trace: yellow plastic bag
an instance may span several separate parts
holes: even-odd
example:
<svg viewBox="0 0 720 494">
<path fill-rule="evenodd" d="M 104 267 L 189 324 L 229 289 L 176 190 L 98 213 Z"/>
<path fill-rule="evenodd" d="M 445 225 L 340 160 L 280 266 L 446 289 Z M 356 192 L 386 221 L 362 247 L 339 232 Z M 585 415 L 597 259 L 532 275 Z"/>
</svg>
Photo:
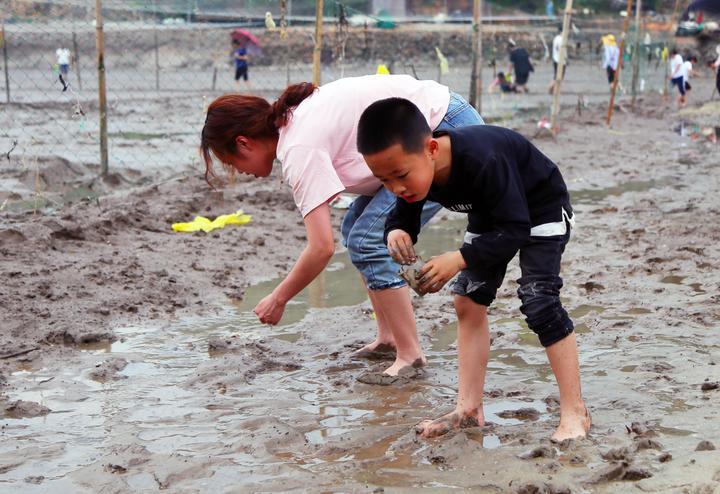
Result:
<svg viewBox="0 0 720 494">
<path fill-rule="evenodd" d="M 239 210 L 234 213 L 218 216 L 212 221 L 205 217 L 201 216 L 196 216 L 191 222 L 183 223 L 175 223 L 171 226 L 173 231 L 178 232 L 195 232 L 201 230 L 207 233 L 216 229 L 224 227 L 228 225 L 243 225 L 251 222 L 251 216 L 244 214 L 243 210 Z"/>
<path fill-rule="evenodd" d="M 377 68 L 376 74 L 381 75 L 388 75 L 390 74 L 389 70 L 386 65 L 382 64 L 379 64 Z"/>
</svg>

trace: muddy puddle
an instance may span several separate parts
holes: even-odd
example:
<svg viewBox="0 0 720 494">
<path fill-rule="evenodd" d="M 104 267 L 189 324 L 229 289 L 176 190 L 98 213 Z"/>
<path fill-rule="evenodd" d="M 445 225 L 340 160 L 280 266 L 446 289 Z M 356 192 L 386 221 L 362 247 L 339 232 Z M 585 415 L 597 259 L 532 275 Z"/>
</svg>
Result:
<svg viewBox="0 0 720 494">
<path fill-rule="evenodd" d="M 187 318 L 154 326 L 127 326 L 116 331 L 118 342 L 89 344 L 64 367 L 50 369 L 29 365 L 9 376 L 15 389 L 8 401 L 35 402 L 49 409 L 47 416 L 5 419 L 0 458 L 7 467 L 0 478 L 0 486 L 22 486 L 23 492 L 78 490 L 87 482 L 95 487 L 118 480 L 129 492 L 174 485 L 191 490 L 238 484 L 269 490 L 304 487 L 300 479 L 342 470 L 344 464 L 359 462 L 365 466 L 346 480 L 350 485 L 421 486 L 428 488 L 460 488 L 465 482 L 413 481 L 414 470 L 444 463 L 443 454 L 435 453 L 433 443 L 415 440 L 411 427 L 431 411 L 450 409 L 456 392 L 454 386 L 456 373 L 456 326 L 452 314 L 426 332 L 429 367 L 427 379 L 401 388 L 368 386 L 355 382 L 356 374 L 376 364 L 350 361 L 339 351 L 357 341 L 352 329 L 327 331 L 333 324 L 331 307 L 341 312 L 342 321 L 373 327 L 364 294 L 345 253 L 338 253 L 320 278 L 290 304 L 280 325 L 270 328 L 260 325 L 250 310 L 279 280 L 248 287 L 242 302 L 213 317 Z M 540 346 L 510 302 L 497 301 L 493 326 L 494 336 L 502 341 L 491 350 L 485 429 L 467 434 L 467 443 L 485 451 L 500 449 L 527 425 L 551 430 L 554 419 L 548 400 L 527 390 L 554 383 Z M 463 220 L 448 219 L 430 226 L 417 250 L 425 258 L 453 247 L 464 226 Z M 596 318 L 630 319 L 647 314 L 643 308 L 621 310 L 590 304 L 568 306 L 580 334 L 587 331 L 586 321 Z M 669 395 L 663 398 L 668 411 L 687 410 Z M 582 358 L 591 363 L 612 349 L 586 352 Z M 181 474 L 163 474 L 177 467 L 178 457 L 189 463 Z M 619 373 L 633 373 L 637 366 L 619 368 Z M 683 282 L 678 276 L 662 283 Z M 654 343 L 653 352 L 664 351 Z"/>
</svg>

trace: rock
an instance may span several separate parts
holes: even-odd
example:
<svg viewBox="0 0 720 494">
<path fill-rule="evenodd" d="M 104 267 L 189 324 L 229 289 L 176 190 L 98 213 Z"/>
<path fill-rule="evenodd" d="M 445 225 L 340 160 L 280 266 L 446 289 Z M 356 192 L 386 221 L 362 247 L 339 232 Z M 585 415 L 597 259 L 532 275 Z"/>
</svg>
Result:
<svg viewBox="0 0 720 494">
<path fill-rule="evenodd" d="M 47 407 L 38 403 L 29 401 L 18 400 L 5 407 L 5 413 L 7 417 L 19 419 L 22 418 L 30 418 L 48 415 L 52 411 Z"/>
<path fill-rule="evenodd" d="M 556 453 L 555 449 L 548 446 L 540 446 L 525 452 L 518 455 L 518 458 L 524 459 L 543 458 L 556 458 Z"/>
<path fill-rule="evenodd" d="M 701 386 L 701 390 L 704 391 L 708 391 L 720 389 L 720 382 L 704 382 Z"/>
<path fill-rule="evenodd" d="M 709 451 L 716 450 L 716 446 L 711 442 L 707 440 L 703 440 L 698 443 L 698 444 L 695 449 L 695 451 Z"/>
<path fill-rule="evenodd" d="M 652 473 L 645 469 L 635 466 L 629 466 L 625 471 L 621 480 L 634 481 L 652 477 Z"/>
</svg>

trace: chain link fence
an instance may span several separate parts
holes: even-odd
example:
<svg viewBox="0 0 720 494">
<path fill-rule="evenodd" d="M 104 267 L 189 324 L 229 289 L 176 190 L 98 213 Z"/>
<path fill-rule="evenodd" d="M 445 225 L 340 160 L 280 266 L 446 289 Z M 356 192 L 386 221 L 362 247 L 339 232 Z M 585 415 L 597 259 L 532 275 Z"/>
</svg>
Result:
<svg viewBox="0 0 720 494">
<path fill-rule="evenodd" d="M 158 5 L 129 14 L 113 3 L 111 7 L 120 9 L 124 16 L 111 9 L 104 24 L 110 171 L 124 170 L 125 177 L 153 170 L 178 170 L 188 166 L 199 167 L 197 148 L 206 106 L 217 96 L 234 91 L 248 92 L 271 99 L 277 97 L 288 84 L 312 80 L 312 57 L 314 34 L 310 16 L 294 20 L 283 38 L 278 28 L 277 2 L 255 2 L 251 15 L 241 22 L 220 22 L 230 13 L 208 9 L 215 22 L 200 22 L 196 4 L 185 13 L 158 10 Z M 2 43 L 4 76 L 0 76 L 0 95 L 5 101 L 0 119 L 0 150 L 5 166 L 27 166 L 34 160 L 54 160 L 71 169 L 78 164 L 91 171 L 99 171 L 99 119 L 96 32 L 93 10 L 69 10 L 57 19 L 10 18 L 4 22 Z M 377 27 L 381 19 L 339 7 L 336 1 L 326 9 L 322 58 L 322 79 L 324 83 L 344 77 L 375 73 L 381 63 L 392 73 L 406 73 L 421 79 L 436 79 L 467 98 L 470 84 L 471 32 L 470 23 L 395 21 L 385 29 Z M 552 77 L 551 47 L 558 19 L 529 18 L 512 24 L 488 24 L 484 26 L 484 79 L 486 88 L 494 72 L 507 69 L 507 42 L 510 38 L 528 49 L 536 62 L 529 95 L 483 95 L 483 115 L 492 120 L 507 118 L 520 108 L 549 108 L 551 99 L 546 88 Z M 569 49 L 570 65 L 563 87 L 563 103 L 607 101 L 608 90 L 596 43 L 605 30 L 577 17 Z M 664 84 L 664 64 L 658 59 L 663 43 L 658 39 L 643 47 L 640 78 L 642 91 L 661 91 Z M 257 41 L 249 47 L 248 85 L 236 80 L 231 35 L 238 28 Z M 63 74 L 57 52 L 62 48 L 70 51 L 70 64 Z M 275 27 L 266 28 L 262 11 L 273 7 Z M 630 89 L 631 65 L 628 61 L 621 82 L 626 93 Z"/>
</svg>

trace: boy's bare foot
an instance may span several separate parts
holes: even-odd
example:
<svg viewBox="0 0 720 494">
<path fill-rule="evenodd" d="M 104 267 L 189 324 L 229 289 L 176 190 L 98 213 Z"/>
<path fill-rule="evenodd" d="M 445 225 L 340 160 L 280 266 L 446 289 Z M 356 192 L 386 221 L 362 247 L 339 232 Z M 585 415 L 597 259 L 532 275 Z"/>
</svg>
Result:
<svg viewBox="0 0 720 494">
<path fill-rule="evenodd" d="M 396 357 L 396 349 L 394 345 L 390 343 L 386 343 L 376 340 L 371 343 L 352 353 L 350 358 L 357 359 L 384 360 L 394 360 Z"/>
<path fill-rule="evenodd" d="M 484 424 L 484 416 L 482 409 L 463 412 L 456 410 L 433 420 L 426 420 L 419 423 L 415 428 L 416 433 L 426 438 L 432 438 L 444 435 L 453 430 L 458 429 L 476 427 L 482 427 Z"/>
<path fill-rule="evenodd" d="M 561 442 L 567 439 L 586 438 L 592 424 L 592 419 L 586 407 L 580 410 L 571 412 L 561 413 L 560 425 L 550 439 L 554 442 Z"/>
</svg>

